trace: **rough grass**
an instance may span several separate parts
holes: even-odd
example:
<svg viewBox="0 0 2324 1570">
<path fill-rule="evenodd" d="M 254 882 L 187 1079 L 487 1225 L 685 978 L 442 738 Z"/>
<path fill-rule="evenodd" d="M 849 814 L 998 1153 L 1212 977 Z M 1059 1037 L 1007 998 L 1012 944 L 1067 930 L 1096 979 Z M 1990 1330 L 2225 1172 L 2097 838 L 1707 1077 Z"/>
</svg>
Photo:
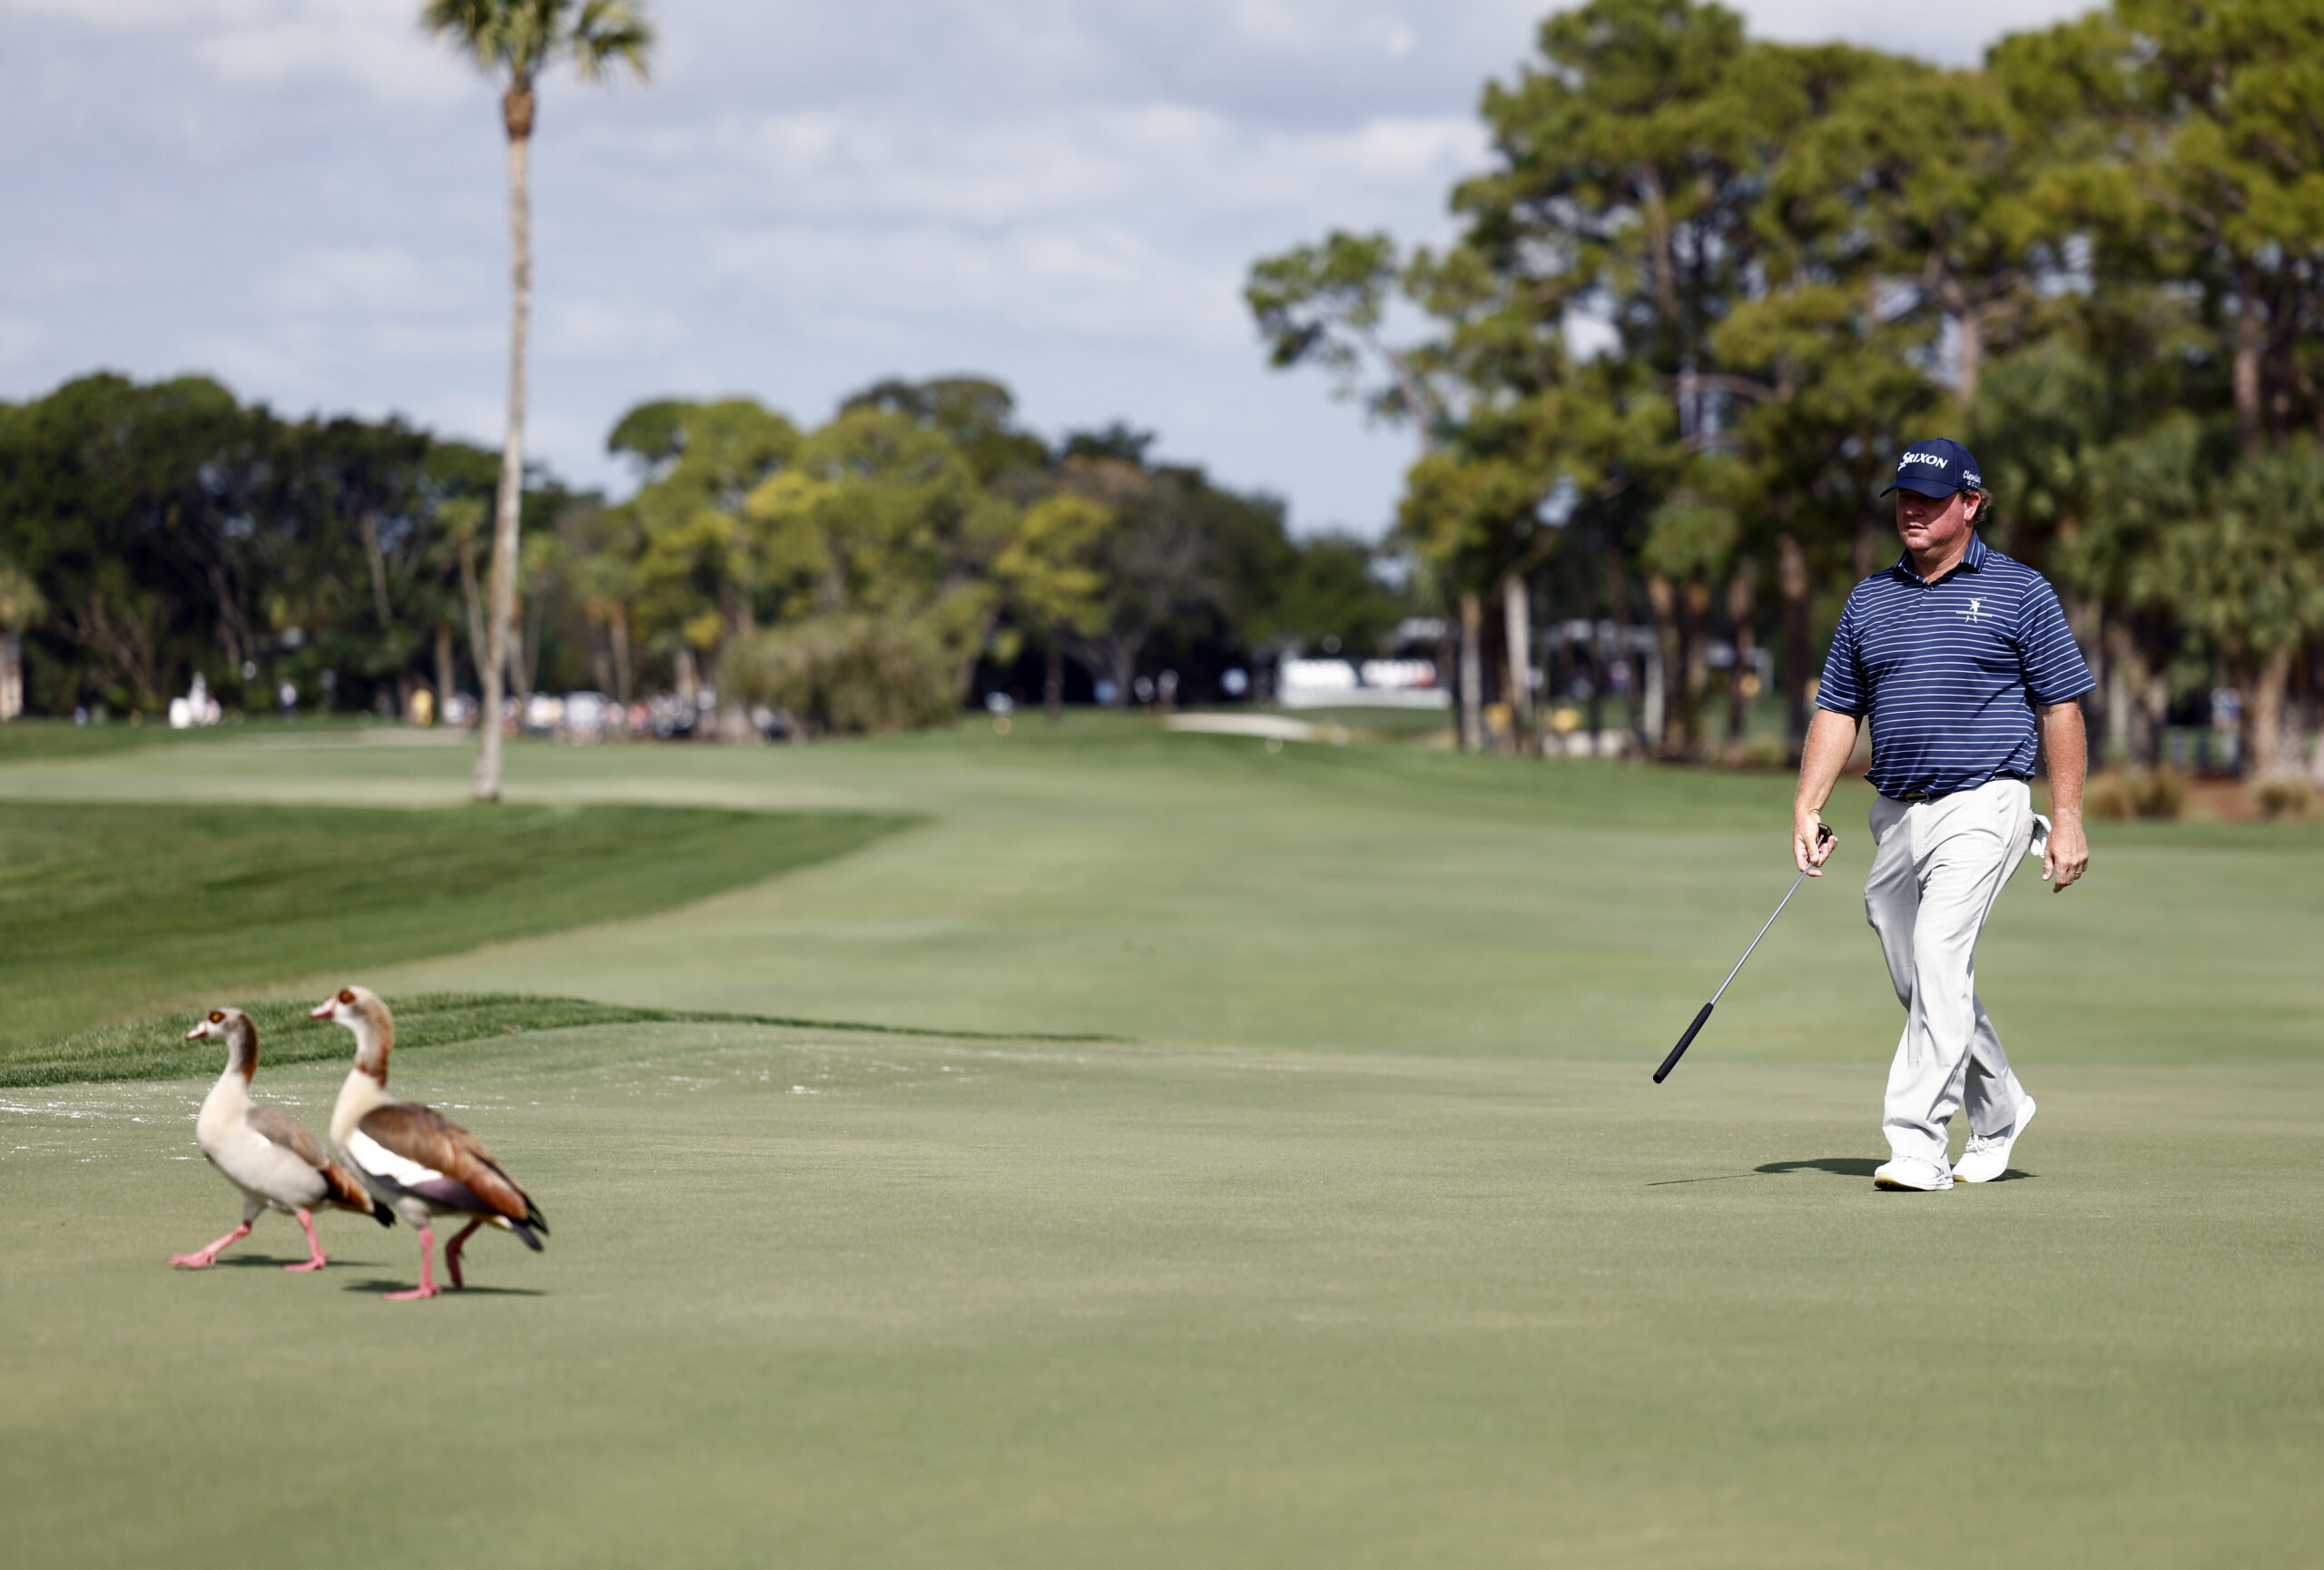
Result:
<svg viewBox="0 0 2324 1570">
<path fill-rule="evenodd" d="M 0 813 L 0 1075 L 42 1040 L 168 1003 L 244 1003 L 251 990 L 321 973 L 377 967 L 534 933 L 645 913 L 856 850 L 910 821 L 891 813 L 770 814 L 628 805 L 467 807 L 435 811 L 175 804 L 116 805 L 12 801 Z"/>
<path fill-rule="evenodd" d="M 709 1011 L 632 1007 L 575 998 L 512 994 L 436 993 L 389 997 L 397 1052 L 587 1026 L 645 1023 L 724 1023 L 806 1029 L 841 1033 L 994 1040 L 1096 1042 L 1118 1039 L 1096 1035 L 946 1030 Z M 185 1033 L 202 1011 L 192 1010 L 98 1027 L 26 1048 L 0 1065 L 0 1089 L 92 1081 L 153 1080 L 208 1074 L 220 1064 L 220 1049 L 213 1040 L 186 1040 Z M 350 1038 L 340 1026 L 310 1018 L 305 1000 L 255 1002 L 247 1008 L 260 1032 L 261 1064 L 269 1068 L 350 1056 Z"/>
<path fill-rule="evenodd" d="M 296 737 L 359 733 L 373 726 L 369 718 L 349 716 L 314 716 L 291 724 L 269 716 L 231 720 L 222 726 L 174 732 L 160 718 L 133 724 L 118 716 L 98 724 L 76 725 L 68 720 L 23 717 L 0 725 L 0 765 L 42 759 L 93 758 L 150 748 L 157 749 L 219 743 L 222 738 L 243 742 L 257 736 Z M 458 746 L 448 732 L 444 745 Z M 399 732 L 398 736 L 419 736 L 426 733 Z"/>
</svg>

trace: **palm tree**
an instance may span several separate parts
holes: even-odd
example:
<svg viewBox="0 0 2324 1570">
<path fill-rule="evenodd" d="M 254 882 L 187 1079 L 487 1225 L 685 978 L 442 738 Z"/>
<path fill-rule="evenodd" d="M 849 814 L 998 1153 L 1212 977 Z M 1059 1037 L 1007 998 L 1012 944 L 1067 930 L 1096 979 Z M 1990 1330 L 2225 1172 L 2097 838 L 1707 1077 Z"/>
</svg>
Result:
<svg viewBox="0 0 2324 1570">
<path fill-rule="evenodd" d="M 484 691 L 473 795 L 479 801 L 497 801 L 501 785 L 503 694 L 510 656 L 508 631 L 513 616 L 522 492 L 527 354 L 531 290 L 528 183 L 529 144 L 536 119 L 536 86 L 542 73 L 567 60 L 585 81 L 601 81 L 623 64 L 643 81 L 655 34 L 635 0 L 425 0 L 421 23 L 433 35 L 452 37 L 494 80 L 506 83 L 502 105 L 507 144 L 513 283 L 507 426 L 489 573 L 487 646 L 480 676 Z"/>
<path fill-rule="evenodd" d="M 30 574 L 0 558 L 0 722 L 13 719 L 25 710 L 21 635 L 24 629 L 44 615 L 47 607 L 40 590 Z"/>
</svg>

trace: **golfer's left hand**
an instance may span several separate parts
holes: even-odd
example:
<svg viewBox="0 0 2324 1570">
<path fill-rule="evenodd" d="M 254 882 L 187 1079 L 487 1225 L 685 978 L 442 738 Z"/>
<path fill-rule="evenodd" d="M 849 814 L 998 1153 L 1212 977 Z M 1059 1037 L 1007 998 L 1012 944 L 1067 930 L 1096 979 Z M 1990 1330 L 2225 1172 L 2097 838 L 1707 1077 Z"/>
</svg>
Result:
<svg viewBox="0 0 2324 1570">
<path fill-rule="evenodd" d="M 2043 858 L 2043 880 L 2053 882 L 2053 892 L 2062 892 L 2080 878 L 2087 868 L 2089 857 L 2087 839 L 2082 824 L 2077 820 L 2062 818 L 2054 825 L 2047 839 Z"/>
</svg>

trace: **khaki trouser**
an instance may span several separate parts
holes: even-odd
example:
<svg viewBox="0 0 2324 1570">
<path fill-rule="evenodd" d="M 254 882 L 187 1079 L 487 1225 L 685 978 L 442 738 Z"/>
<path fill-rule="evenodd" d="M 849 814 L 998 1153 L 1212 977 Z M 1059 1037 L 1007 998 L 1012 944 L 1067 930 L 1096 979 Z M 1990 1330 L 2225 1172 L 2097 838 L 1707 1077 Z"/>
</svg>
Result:
<svg viewBox="0 0 2324 1570">
<path fill-rule="evenodd" d="M 1974 986 L 1974 953 L 1983 923 L 2022 858 L 2045 838 L 2049 824 L 2032 812 L 2027 784 L 2005 777 L 1972 790 L 1912 804 L 1881 796 L 1869 815 L 1876 852 L 1866 889 L 1866 917 L 1880 939 L 1896 992 L 1908 1014 L 1890 1071 L 1884 1105 L 1884 1131 L 1894 1156 L 1947 1164 L 1948 1121 L 1965 1104 L 1973 1135 L 2005 1133 L 2014 1121 L 2023 1090 Z"/>
</svg>

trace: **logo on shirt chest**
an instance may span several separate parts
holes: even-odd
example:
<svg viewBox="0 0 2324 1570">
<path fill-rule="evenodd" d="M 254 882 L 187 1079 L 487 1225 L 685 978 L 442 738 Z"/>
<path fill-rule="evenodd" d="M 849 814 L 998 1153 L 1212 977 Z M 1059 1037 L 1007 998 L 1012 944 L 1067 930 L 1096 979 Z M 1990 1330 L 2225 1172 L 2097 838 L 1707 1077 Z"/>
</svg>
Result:
<svg viewBox="0 0 2324 1570">
<path fill-rule="evenodd" d="M 1984 617 L 1982 607 L 1982 599 L 1978 597 L 1970 597 L 1965 609 L 1960 613 L 1973 623 L 1982 624 Z"/>
</svg>

